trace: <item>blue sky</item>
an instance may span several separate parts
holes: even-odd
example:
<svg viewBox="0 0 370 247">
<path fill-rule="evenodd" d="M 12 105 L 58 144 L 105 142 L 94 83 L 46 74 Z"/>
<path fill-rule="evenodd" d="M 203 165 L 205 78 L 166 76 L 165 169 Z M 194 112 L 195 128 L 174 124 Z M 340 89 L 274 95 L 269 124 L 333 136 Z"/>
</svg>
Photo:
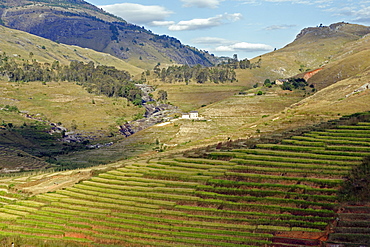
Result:
<svg viewBox="0 0 370 247">
<path fill-rule="evenodd" d="M 93 4 L 130 22 L 146 28 L 159 35 L 165 34 L 177 38 L 184 44 L 196 47 L 202 50 L 206 50 L 218 56 L 232 56 L 237 53 L 239 59 L 252 58 L 271 51 L 275 48 L 280 49 L 294 40 L 296 36 L 303 28 L 317 26 L 321 24 L 326 25 L 342 21 L 370 26 L 370 0 L 258 0 L 131 0 L 127 1 L 121 0 L 88 0 L 89 3 Z"/>
</svg>

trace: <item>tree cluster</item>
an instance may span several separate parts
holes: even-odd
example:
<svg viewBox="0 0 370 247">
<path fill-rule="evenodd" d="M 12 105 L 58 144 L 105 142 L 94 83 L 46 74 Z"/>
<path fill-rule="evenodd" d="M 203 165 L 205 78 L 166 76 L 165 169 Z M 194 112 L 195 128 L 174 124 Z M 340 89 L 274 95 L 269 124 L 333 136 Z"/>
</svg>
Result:
<svg viewBox="0 0 370 247">
<path fill-rule="evenodd" d="M 291 91 L 295 89 L 300 89 L 305 90 L 306 86 L 308 86 L 308 83 L 302 78 L 291 78 L 283 82 L 283 85 L 281 85 L 282 89 L 285 90 L 289 90 Z M 310 85 L 311 88 L 315 87 L 312 85 Z"/>
<path fill-rule="evenodd" d="M 161 70 L 158 64 L 154 69 L 154 74 L 164 82 L 167 82 L 171 83 L 176 82 L 187 82 L 194 81 L 201 84 L 210 81 L 215 83 L 219 83 L 232 82 L 236 81 L 236 74 L 234 69 L 226 67 L 219 66 L 215 67 L 205 67 L 198 65 L 191 67 L 187 65 L 177 66 L 170 66 L 167 68 L 162 68 Z"/>
<path fill-rule="evenodd" d="M 69 65 L 60 65 L 58 61 L 53 62 L 52 64 L 44 63 L 40 63 L 34 60 L 31 63 L 27 61 L 23 61 L 23 63 L 18 63 L 12 58 L 7 57 L 5 54 L 0 55 L 0 74 L 8 77 L 9 81 L 16 82 L 43 81 L 41 82 L 58 81 L 68 81 L 75 82 L 79 85 L 83 86 L 89 93 L 94 93 L 100 95 L 105 95 L 109 97 L 124 97 L 131 101 L 136 105 L 142 105 L 142 93 L 140 89 L 136 87 L 134 82 L 131 79 L 131 75 L 126 71 L 122 71 L 118 70 L 114 67 L 100 65 L 95 66 L 93 62 L 85 63 L 76 61 L 72 61 Z"/>
<path fill-rule="evenodd" d="M 233 68 L 232 69 L 248 69 L 260 68 L 262 63 L 262 59 L 260 57 L 259 60 L 257 62 L 253 63 L 250 62 L 247 58 L 239 61 L 236 54 L 235 53 L 234 58 L 229 58 L 226 62 L 220 63 L 222 64 L 218 66 Z"/>
</svg>

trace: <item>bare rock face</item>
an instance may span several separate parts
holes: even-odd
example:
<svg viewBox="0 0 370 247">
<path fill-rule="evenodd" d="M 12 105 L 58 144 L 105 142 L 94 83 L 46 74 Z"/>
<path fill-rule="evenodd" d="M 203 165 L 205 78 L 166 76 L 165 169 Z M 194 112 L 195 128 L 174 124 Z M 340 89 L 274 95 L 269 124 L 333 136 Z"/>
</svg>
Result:
<svg viewBox="0 0 370 247">
<path fill-rule="evenodd" d="M 50 0 L 31 1 L 23 0 L 10 0 L 0 3 L 0 12 L 1 18 L 0 23 L 7 27 L 20 30 L 58 42 L 70 45 L 74 45 L 99 51 L 108 53 L 122 59 L 135 60 L 140 60 L 153 64 L 153 66 L 159 62 L 168 63 L 172 61 L 176 63 L 193 65 L 198 64 L 209 66 L 216 62 L 217 58 L 207 53 L 182 44 L 179 40 L 165 35 L 160 36 L 154 34 L 150 31 L 138 26 L 131 24 L 100 9 L 82 0 L 68 0 L 64 1 Z"/>
</svg>

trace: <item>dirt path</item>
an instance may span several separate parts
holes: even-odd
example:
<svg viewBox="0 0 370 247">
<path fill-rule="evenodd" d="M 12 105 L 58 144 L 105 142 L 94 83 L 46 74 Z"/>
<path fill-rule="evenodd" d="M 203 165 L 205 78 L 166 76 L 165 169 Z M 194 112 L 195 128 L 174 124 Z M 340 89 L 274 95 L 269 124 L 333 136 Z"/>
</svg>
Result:
<svg viewBox="0 0 370 247">
<path fill-rule="evenodd" d="M 15 186 L 15 189 L 20 190 L 25 193 L 30 193 L 28 194 L 34 195 L 42 193 L 51 192 L 61 189 L 69 187 L 83 180 L 91 179 L 92 173 L 89 171 L 76 171 L 66 175 L 61 174 L 55 175 L 37 180 L 35 181 L 29 182 Z"/>
</svg>

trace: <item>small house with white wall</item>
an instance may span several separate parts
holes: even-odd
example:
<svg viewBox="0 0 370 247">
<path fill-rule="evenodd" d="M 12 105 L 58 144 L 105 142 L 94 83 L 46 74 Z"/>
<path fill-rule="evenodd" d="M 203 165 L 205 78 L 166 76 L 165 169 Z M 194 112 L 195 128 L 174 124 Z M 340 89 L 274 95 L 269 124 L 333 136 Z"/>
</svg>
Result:
<svg viewBox="0 0 370 247">
<path fill-rule="evenodd" d="M 198 111 L 192 111 L 188 113 L 183 113 L 181 118 L 184 119 L 192 119 L 190 120 L 195 119 L 199 119 L 199 116 Z"/>
<path fill-rule="evenodd" d="M 198 111 L 191 111 L 190 113 L 189 111 L 190 119 L 198 119 L 199 115 L 198 117 Z"/>
</svg>

